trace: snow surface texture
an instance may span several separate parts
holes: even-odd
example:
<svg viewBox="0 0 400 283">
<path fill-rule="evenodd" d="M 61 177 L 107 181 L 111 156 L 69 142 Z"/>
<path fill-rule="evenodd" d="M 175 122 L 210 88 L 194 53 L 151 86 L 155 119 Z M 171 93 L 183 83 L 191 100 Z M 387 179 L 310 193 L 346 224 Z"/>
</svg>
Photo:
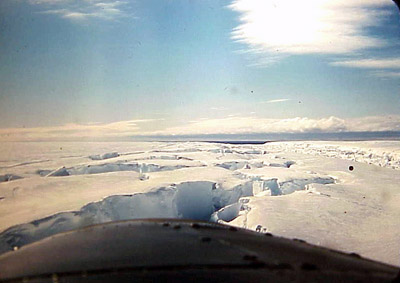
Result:
<svg viewBox="0 0 400 283">
<path fill-rule="evenodd" d="M 386 142 L 366 142 L 362 143 L 358 142 L 300 142 L 283 143 L 277 144 L 277 147 L 286 150 L 308 154 L 339 158 L 381 166 L 396 169 L 400 169 L 400 150 L 398 147 L 398 141 Z"/>
<path fill-rule="evenodd" d="M 116 152 L 110 152 L 112 153 L 107 153 L 99 155 L 100 154 L 96 155 L 93 155 L 89 156 L 90 159 L 95 160 L 101 160 L 117 157 L 119 157 L 119 154 Z"/>
<path fill-rule="evenodd" d="M 300 238 L 313 243 L 349 252 L 355 252 L 367 257 L 397 265 L 400 261 L 400 189 L 399 162 L 400 142 L 295 142 L 269 143 L 262 145 L 231 145 L 194 142 L 168 143 L 0 143 L 0 232 L 0 254 L 57 233 L 108 221 L 144 218 L 181 218 L 214 221 L 292 238 Z"/>
<path fill-rule="evenodd" d="M 0 175 L 0 182 L 8 182 L 14 180 L 21 179 L 22 177 L 16 175 L 10 174 L 6 174 L 4 175 Z"/>
</svg>

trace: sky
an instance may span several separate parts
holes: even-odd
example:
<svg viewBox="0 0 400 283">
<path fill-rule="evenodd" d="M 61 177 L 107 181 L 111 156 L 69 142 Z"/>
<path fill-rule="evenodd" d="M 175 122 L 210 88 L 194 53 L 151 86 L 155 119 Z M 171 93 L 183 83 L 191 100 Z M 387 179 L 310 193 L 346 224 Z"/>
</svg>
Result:
<svg viewBox="0 0 400 283">
<path fill-rule="evenodd" d="M 317 0 L 301 1 L 279 0 L 43 0 L 0 0 L 0 141 L 43 140 L 117 139 L 135 136 L 160 135 L 164 136 L 218 134 L 282 133 L 369 131 L 400 131 L 400 12 L 391 0 Z"/>
</svg>

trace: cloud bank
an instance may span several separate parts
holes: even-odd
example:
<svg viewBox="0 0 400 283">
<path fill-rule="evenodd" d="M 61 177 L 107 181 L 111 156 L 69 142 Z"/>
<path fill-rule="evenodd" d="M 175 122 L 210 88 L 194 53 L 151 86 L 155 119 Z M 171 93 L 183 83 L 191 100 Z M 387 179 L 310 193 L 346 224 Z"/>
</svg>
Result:
<svg viewBox="0 0 400 283">
<path fill-rule="evenodd" d="M 95 140 L 122 139 L 137 133 L 140 128 L 138 124 L 156 121 L 151 119 L 147 120 L 135 120 L 125 121 L 103 124 L 96 123 L 83 125 L 81 124 L 68 124 L 60 126 L 52 127 L 22 128 L 6 128 L 0 129 L 0 141 L 36 141 L 59 140 Z"/>
<path fill-rule="evenodd" d="M 285 119 L 273 119 L 249 117 L 230 117 L 218 119 L 212 119 L 193 121 L 188 125 L 177 127 L 173 127 L 154 133 L 158 135 L 190 135 L 213 134 L 241 134 L 264 133 L 309 133 L 332 132 L 348 132 L 379 131 L 400 131 L 400 116 L 379 116 L 358 118 L 344 119 L 332 116 L 327 118 L 313 119 L 305 117 L 300 117 Z"/>
<path fill-rule="evenodd" d="M 151 123 L 159 123 L 157 119 L 123 121 L 106 124 L 92 124 L 86 125 L 72 124 L 56 127 L 30 128 L 16 128 L 0 129 L 0 141 L 28 141 L 61 140 L 65 141 L 72 140 L 128 140 L 134 136 L 164 136 L 191 135 L 220 134 L 243 134 L 266 133 L 291 133 L 356 132 L 387 131 L 400 131 L 400 116 L 375 116 L 358 118 L 344 119 L 336 117 L 329 117 L 317 119 L 313 119 L 305 117 L 300 117 L 284 119 L 274 119 L 250 117 L 239 117 L 238 116 L 215 119 L 200 119 L 191 121 L 181 126 L 170 127 L 157 131 L 149 131 L 145 128 L 151 128 Z"/>
</svg>

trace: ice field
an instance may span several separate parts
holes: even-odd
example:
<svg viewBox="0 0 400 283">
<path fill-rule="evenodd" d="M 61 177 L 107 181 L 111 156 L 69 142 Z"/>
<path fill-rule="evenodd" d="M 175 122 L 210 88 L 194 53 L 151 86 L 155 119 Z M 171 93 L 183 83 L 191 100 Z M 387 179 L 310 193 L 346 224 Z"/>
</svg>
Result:
<svg viewBox="0 0 400 283">
<path fill-rule="evenodd" d="M 144 218 L 185 218 L 219 222 L 276 235 L 304 240 L 311 243 L 347 252 L 353 252 L 372 259 L 400 266 L 400 141 L 322 142 L 273 142 L 260 145 L 194 142 L 0 142 L 0 253 L 19 248 L 26 244 L 60 232 L 99 223 L 118 220 Z"/>
</svg>

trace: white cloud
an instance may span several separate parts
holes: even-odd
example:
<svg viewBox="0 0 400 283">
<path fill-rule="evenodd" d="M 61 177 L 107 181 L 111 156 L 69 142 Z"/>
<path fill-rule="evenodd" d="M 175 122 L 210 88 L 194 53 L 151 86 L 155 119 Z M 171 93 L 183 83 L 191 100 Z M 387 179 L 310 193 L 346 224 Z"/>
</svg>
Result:
<svg viewBox="0 0 400 283">
<path fill-rule="evenodd" d="M 275 100 L 270 100 L 262 102 L 260 103 L 276 103 L 289 101 L 292 99 L 273 99 Z"/>
<path fill-rule="evenodd" d="M 317 120 L 306 118 L 278 119 L 267 119 L 251 117 L 227 117 L 229 118 L 212 119 L 193 121 L 189 125 L 168 128 L 162 131 L 156 132 L 157 135 L 167 135 L 171 134 L 178 135 L 190 135 L 213 134 L 235 134 L 258 133 L 287 132 L 305 132 L 320 131 L 328 129 L 335 131 L 340 131 L 344 130 L 343 121 L 337 118 L 333 117 Z"/>
<path fill-rule="evenodd" d="M 109 0 L 86 0 L 82 1 L 76 0 L 29 0 L 29 4 L 43 6 L 44 10 L 39 13 L 46 14 L 54 14 L 59 15 L 63 18 L 78 21 L 87 20 L 93 18 L 109 20 L 113 20 L 122 17 L 127 16 L 127 12 L 125 11 L 129 3 L 125 1 Z"/>
<path fill-rule="evenodd" d="M 364 131 L 400 131 L 400 116 L 383 116 L 343 119 L 331 116 L 326 118 L 314 119 L 304 117 L 300 117 L 285 119 L 273 119 L 250 117 L 232 117 L 216 119 L 211 119 L 192 121 L 187 125 L 176 127 L 171 127 L 164 130 L 150 133 L 144 133 L 142 134 L 161 135 L 191 135 L 214 134 L 239 134 L 262 133 L 297 133 L 320 132 L 344 132 L 353 131 L 357 132 Z"/>
<path fill-rule="evenodd" d="M 234 0 L 229 8 L 239 13 L 241 24 L 234 29 L 232 33 L 233 39 L 248 46 L 247 52 L 258 55 L 258 63 L 267 64 L 285 56 L 300 54 L 351 54 L 362 49 L 384 46 L 386 42 L 382 39 L 368 35 L 365 31 L 367 27 L 379 25 L 389 11 L 380 8 L 394 4 L 388 0 L 310 0 L 304 1 L 282 0 Z"/>
<path fill-rule="evenodd" d="M 169 127 L 162 130 L 154 131 L 149 131 L 152 125 L 159 124 L 160 119 L 150 119 L 123 121 L 105 124 L 94 123 L 82 125 L 80 124 L 71 124 L 55 127 L 19 128 L 6 128 L 0 129 L 0 141 L 62 141 L 85 140 L 127 140 L 134 136 L 166 136 L 189 135 L 218 134 L 240 134 L 263 133 L 305 133 L 328 132 L 344 132 L 353 131 L 357 132 L 366 131 L 400 131 L 400 116 L 378 116 L 346 119 L 342 119 L 337 117 L 329 117 L 317 119 L 313 119 L 305 117 L 300 117 L 284 119 L 272 119 L 242 116 L 215 119 L 201 118 L 196 120 L 190 121 L 181 126 Z M 147 123 L 141 126 L 140 123 Z"/>
<path fill-rule="evenodd" d="M 385 59 L 362 59 L 348 60 L 332 62 L 331 65 L 337 66 L 348 67 L 356 68 L 377 69 L 400 69 L 400 58 L 387 58 Z"/>
<path fill-rule="evenodd" d="M 89 17 L 90 15 L 89 13 L 73 12 L 66 12 L 63 16 L 64 18 L 79 19 L 83 19 Z"/>
</svg>

